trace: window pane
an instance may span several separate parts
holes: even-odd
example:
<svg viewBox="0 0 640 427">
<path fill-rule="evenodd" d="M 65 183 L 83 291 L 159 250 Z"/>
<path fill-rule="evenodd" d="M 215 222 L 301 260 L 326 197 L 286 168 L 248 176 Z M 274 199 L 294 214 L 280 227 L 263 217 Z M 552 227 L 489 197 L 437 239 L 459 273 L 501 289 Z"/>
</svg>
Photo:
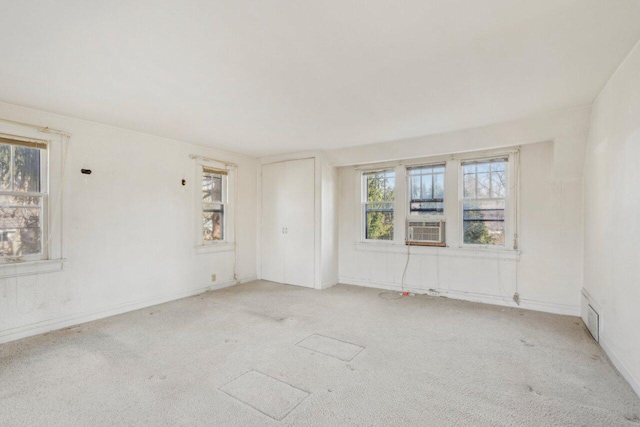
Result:
<svg viewBox="0 0 640 427">
<path fill-rule="evenodd" d="M 395 179 L 393 171 L 379 171 L 375 172 L 372 172 L 365 174 L 366 179 L 367 201 L 374 202 L 393 201 L 395 194 Z"/>
<path fill-rule="evenodd" d="M 414 199 L 421 199 L 421 183 L 420 176 L 412 176 L 411 179 L 411 198 Z"/>
<path fill-rule="evenodd" d="M 479 163 L 474 163 L 463 165 L 463 176 L 464 198 L 471 199 L 505 198 L 507 194 L 507 173 L 506 169 L 507 163 L 507 159 L 497 159 Z"/>
<path fill-rule="evenodd" d="M 505 200 L 490 200 L 488 201 L 479 201 L 463 202 L 464 243 L 471 244 L 504 245 Z"/>
<path fill-rule="evenodd" d="M 506 171 L 498 171 L 492 172 L 491 179 L 492 193 L 491 197 L 496 198 L 502 198 L 506 197 Z"/>
<path fill-rule="evenodd" d="M 491 165 L 491 171 L 494 172 L 505 172 L 506 170 L 506 161 L 500 161 L 496 162 L 492 162 Z"/>
<path fill-rule="evenodd" d="M 224 214 L 222 205 L 216 209 L 207 210 L 203 211 L 203 240 L 208 241 L 223 240 Z"/>
<path fill-rule="evenodd" d="M 490 163 L 476 163 L 477 173 L 488 173 L 490 170 Z"/>
<path fill-rule="evenodd" d="M 10 173 L 11 169 L 10 165 L 11 159 L 11 146 L 6 144 L 0 144 L 0 190 L 10 190 L 11 180 Z"/>
<path fill-rule="evenodd" d="M 40 150 L 35 148 L 15 146 L 14 151 L 13 191 L 36 192 L 40 192 Z"/>
<path fill-rule="evenodd" d="M 410 177 L 409 181 L 411 198 L 409 204 L 410 214 L 415 215 L 430 215 L 443 213 L 444 185 L 444 173 L 445 169 L 444 165 L 431 166 L 413 167 L 407 169 L 407 172 Z"/>
<path fill-rule="evenodd" d="M 366 231 L 365 229 L 366 239 L 381 240 L 393 240 L 393 220 L 394 214 L 392 208 L 391 209 L 381 210 L 375 210 L 367 209 L 366 214 Z"/>
<path fill-rule="evenodd" d="M 424 215 L 439 214 L 443 213 L 444 209 L 444 202 L 421 202 L 419 203 L 410 203 L 410 210 L 412 214 L 422 214 Z"/>
<path fill-rule="evenodd" d="M 435 175 L 434 176 L 434 198 L 439 199 L 445 198 L 444 197 L 444 174 L 437 174 Z"/>
<path fill-rule="evenodd" d="M 423 175 L 422 178 L 422 184 L 421 199 L 431 199 L 433 198 L 432 187 L 432 177 L 429 173 L 429 175 Z"/>
<path fill-rule="evenodd" d="M 41 253 L 40 207 L 14 207 L 6 205 L 0 207 L 0 255 L 5 256 L 22 256 Z"/>
<path fill-rule="evenodd" d="M 207 173 L 203 173 L 203 196 L 203 202 L 208 203 L 214 202 L 221 203 L 222 201 L 222 175 Z"/>
<path fill-rule="evenodd" d="M 476 177 L 477 183 L 477 190 L 476 198 L 490 198 L 490 177 L 489 173 L 480 173 L 479 171 Z"/>
<path fill-rule="evenodd" d="M 464 198 L 476 198 L 476 191 L 475 193 L 476 182 L 475 177 L 476 177 L 475 173 L 466 173 L 467 167 L 465 167 L 465 171 L 463 177 L 464 183 L 463 181 L 464 189 Z"/>
</svg>

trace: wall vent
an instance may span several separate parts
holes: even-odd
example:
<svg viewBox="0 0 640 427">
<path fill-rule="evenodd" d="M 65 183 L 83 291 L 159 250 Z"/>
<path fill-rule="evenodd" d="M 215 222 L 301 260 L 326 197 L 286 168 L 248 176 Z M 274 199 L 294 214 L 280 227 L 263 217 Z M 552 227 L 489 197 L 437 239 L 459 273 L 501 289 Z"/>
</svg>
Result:
<svg viewBox="0 0 640 427">
<path fill-rule="evenodd" d="M 591 305 L 587 305 L 587 318 L 586 325 L 591 334 L 596 341 L 599 342 L 599 314 L 595 311 Z"/>
</svg>

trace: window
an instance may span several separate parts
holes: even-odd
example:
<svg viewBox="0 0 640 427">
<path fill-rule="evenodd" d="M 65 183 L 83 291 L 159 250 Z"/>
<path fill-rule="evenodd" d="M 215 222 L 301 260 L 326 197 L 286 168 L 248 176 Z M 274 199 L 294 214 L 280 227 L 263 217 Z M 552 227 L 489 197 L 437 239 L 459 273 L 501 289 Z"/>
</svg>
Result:
<svg viewBox="0 0 640 427">
<path fill-rule="evenodd" d="M 444 212 L 444 180 L 445 164 L 438 165 L 411 167 L 407 168 L 409 184 L 409 215 L 442 215 Z"/>
<path fill-rule="evenodd" d="M 363 173 L 363 190 L 364 234 L 366 240 L 393 240 L 394 236 L 394 211 L 395 189 L 395 174 L 393 170 L 382 170 Z"/>
<path fill-rule="evenodd" d="M 46 143 L 16 140 L 0 137 L 0 256 L 4 259 L 41 259 L 46 257 L 45 238 L 46 213 L 48 190 L 46 181 L 47 173 L 47 166 Z"/>
<path fill-rule="evenodd" d="M 463 244 L 505 245 L 505 215 L 507 192 L 507 158 L 497 158 L 489 160 L 467 161 L 462 162 L 463 194 L 462 206 L 463 214 Z"/>
<path fill-rule="evenodd" d="M 203 166 L 202 179 L 202 235 L 203 243 L 207 243 L 225 240 L 225 207 L 227 203 L 227 171 L 210 169 Z"/>
</svg>

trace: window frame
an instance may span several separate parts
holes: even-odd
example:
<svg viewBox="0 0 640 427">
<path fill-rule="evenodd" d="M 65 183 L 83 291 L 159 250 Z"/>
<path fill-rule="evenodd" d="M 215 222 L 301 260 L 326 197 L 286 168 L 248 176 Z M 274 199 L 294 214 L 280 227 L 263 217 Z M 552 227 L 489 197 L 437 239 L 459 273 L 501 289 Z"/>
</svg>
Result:
<svg viewBox="0 0 640 427">
<path fill-rule="evenodd" d="M 446 221 L 446 212 L 447 214 L 446 204 L 447 178 L 446 180 L 447 168 L 447 161 L 440 161 L 436 162 L 431 162 L 406 165 L 403 169 L 405 175 L 406 187 L 406 221 L 427 221 L 431 220 L 436 221 Z M 411 212 L 412 188 L 411 179 L 412 175 L 408 172 L 412 169 L 429 168 L 434 168 L 437 167 L 442 167 L 443 169 L 442 175 L 443 179 L 443 196 L 441 202 L 443 206 L 443 212 L 426 214 L 416 214 Z M 432 185 L 432 193 L 433 191 L 433 183 Z M 433 178 L 433 173 L 430 174 Z"/>
<path fill-rule="evenodd" d="M 396 206 L 397 198 L 397 170 L 393 167 L 383 167 L 379 168 L 374 168 L 360 171 L 360 241 L 363 242 L 383 244 L 393 244 L 397 237 L 396 211 L 397 212 Z M 371 239 L 367 238 L 366 230 L 367 224 L 367 206 L 370 204 L 392 204 L 393 224 L 393 235 L 391 239 Z M 368 196 L 367 175 L 376 172 L 390 172 L 393 174 L 394 184 L 394 197 L 393 201 L 371 202 L 367 200 Z"/>
<path fill-rule="evenodd" d="M 39 150 L 40 160 L 40 191 L 36 192 L 24 192 L 9 190 L 0 190 L 0 196 L 37 197 L 41 199 L 40 208 L 40 251 L 34 254 L 15 256 L 0 256 L 0 265 L 32 262 L 49 260 L 51 251 L 50 249 L 51 237 L 49 232 L 51 219 L 49 209 L 50 202 L 49 169 L 51 146 L 50 141 L 13 135 L 0 133 L 1 138 L 14 141 L 13 143 L 8 141 L 0 143 L 11 147 L 12 152 L 23 143 L 33 143 L 39 145 L 44 145 L 44 148 L 33 147 Z M 10 170 L 10 179 L 13 180 L 13 174 L 14 164 L 11 160 Z M 11 158 L 13 161 L 13 154 Z"/>
<path fill-rule="evenodd" d="M 400 248 L 406 246 L 407 221 L 441 221 L 445 222 L 446 247 L 420 246 L 417 251 L 449 250 L 478 251 L 496 251 L 511 252 L 518 251 L 519 239 L 519 209 L 520 187 L 519 170 L 520 146 L 515 145 L 507 147 L 410 158 L 404 160 L 383 162 L 353 167 L 353 175 L 349 176 L 354 181 L 353 204 L 353 225 L 359 229 L 353 231 L 356 244 L 371 248 L 377 246 L 384 251 L 389 250 L 388 245 Z M 505 210 L 505 245 L 464 244 L 463 223 L 461 200 L 463 192 L 462 162 L 483 160 L 496 158 L 508 158 L 507 177 L 508 195 Z M 363 205 L 365 185 L 362 175 L 369 172 L 389 169 L 395 171 L 394 230 L 394 240 L 385 240 L 365 239 L 365 218 Z M 407 168 L 430 165 L 445 164 L 444 185 L 444 215 L 429 218 L 422 216 L 418 218 L 410 215 L 409 204 L 410 203 Z"/>
<path fill-rule="evenodd" d="M 458 225 L 459 247 L 464 248 L 500 250 L 512 250 L 515 243 L 515 208 L 517 192 L 517 186 L 515 166 L 515 161 L 516 153 L 512 152 L 502 152 L 498 151 L 489 155 L 466 157 L 458 159 Z M 464 202 L 471 200 L 487 201 L 496 200 L 504 200 L 505 205 L 504 212 L 504 244 L 487 244 L 465 243 L 464 238 Z M 489 162 L 498 159 L 506 159 L 506 165 L 505 169 L 506 177 L 506 185 L 505 189 L 506 193 L 504 198 L 492 198 L 470 199 L 464 197 L 464 163 L 469 162 Z"/>
<path fill-rule="evenodd" d="M 213 252 L 230 251 L 234 250 L 235 244 L 235 214 L 237 171 L 237 166 L 192 155 L 191 157 L 195 160 L 194 198 L 195 202 L 194 222 L 195 246 L 196 253 L 206 253 Z M 203 175 L 206 169 L 222 171 L 226 171 L 227 175 L 223 175 L 222 190 L 222 201 L 213 203 L 223 205 L 223 227 L 221 240 L 205 240 L 203 226 L 203 213 L 205 209 L 205 203 L 202 199 L 202 185 Z"/>
<path fill-rule="evenodd" d="M 206 173 L 213 177 L 220 177 L 220 183 L 221 187 L 220 194 L 220 201 L 205 202 L 201 197 L 201 201 L 202 213 L 209 212 L 218 212 L 222 214 L 221 229 L 220 233 L 221 235 L 221 239 L 216 239 L 206 240 L 204 236 L 204 225 L 203 223 L 202 233 L 203 245 L 213 244 L 222 242 L 226 242 L 227 234 L 227 216 L 228 194 L 228 172 L 222 173 L 218 170 L 210 169 L 203 167 L 201 178 L 201 184 Z M 216 211 L 215 207 L 219 207 Z"/>
</svg>

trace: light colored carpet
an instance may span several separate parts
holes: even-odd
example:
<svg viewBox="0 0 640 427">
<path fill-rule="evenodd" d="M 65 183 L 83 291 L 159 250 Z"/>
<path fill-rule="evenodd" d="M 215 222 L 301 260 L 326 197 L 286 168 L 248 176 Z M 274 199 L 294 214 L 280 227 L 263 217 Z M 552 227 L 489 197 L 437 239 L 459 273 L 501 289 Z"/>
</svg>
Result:
<svg viewBox="0 0 640 427">
<path fill-rule="evenodd" d="M 380 290 L 341 285 L 321 291 L 263 282 L 254 282 L 149 308 L 0 346 L 0 425 L 94 426 L 105 425 L 383 425 L 461 426 L 640 425 L 640 401 L 591 338 L 578 318 L 423 296 L 388 300 L 380 297 Z"/>
</svg>

